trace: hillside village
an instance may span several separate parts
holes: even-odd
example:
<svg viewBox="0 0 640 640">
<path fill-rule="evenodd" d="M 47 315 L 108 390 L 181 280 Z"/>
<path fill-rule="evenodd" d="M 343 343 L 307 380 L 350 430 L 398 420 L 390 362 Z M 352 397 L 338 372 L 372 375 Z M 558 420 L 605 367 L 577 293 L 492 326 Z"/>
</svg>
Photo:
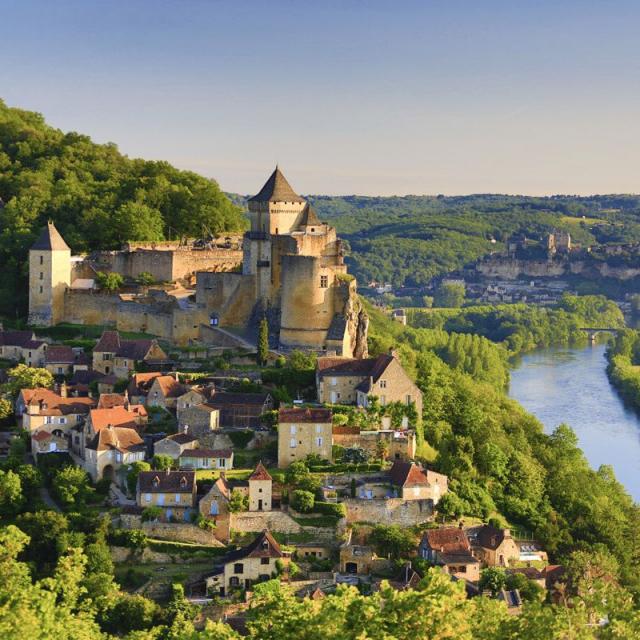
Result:
<svg viewBox="0 0 640 640">
<path fill-rule="evenodd" d="M 259 194 L 250 200 L 251 229 L 243 236 L 243 271 L 195 271 L 195 303 L 174 307 L 173 318 L 188 318 L 193 330 L 177 337 L 170 331 L 151 333 L 153 309 L 146 309 L 144 325 L 129 326 L 123 319 L 141 300 L 99 293 L 95 279 L 71 278 L 69 248 L 51 223 L 31 250 L 31 330 L 0 330 L 0 359 L 16 430 L 2 434 L 5 457 L 19 451 L 48 478 L 39 494 L 53 511 L 71 507 L 60 503 L 59 473 L 68 467 L 83 470 L 73 491 L 91 495 L 90 507 L 109 519 L 111 552 L 124 587 L 163 602 L 177 574 L 189 600 L 203 605 L 211 618 L 224 619 L 241 629 L 254 586 L 279 574 L 300 597 L 321 598 L 341 584 L 357 585 L 363 594 L 375 592 L 385 580 L 399 591 L 414 588 L 432 565 L 463 586 L 468 597 L 496 597 L 517 614 L 523 601 L 547 590 L 554 599 L 562 582 L 563 568 L 549 563 L 545 549 L 526 532 L 509 530 L 502 522 L 459 517 L 448 499 L 448 477 L 430 467 L 421 424 L 425 399 L 394 351 L 367 356 L 367 319 L 345 267 L 335 230 L 322 223 L 276 169 Z M 99 308 L 102 322 L 70 323 L 84 313 L 82 299 L 91 300 L 84 321 Z M 486 585 L 496 567 L 507 577 L 498 587 Z M 90 260 L 83 257 L 73 268 L 88 268 Z M 262 339 L 256 341 L 256 313 Z"/>
</svg>

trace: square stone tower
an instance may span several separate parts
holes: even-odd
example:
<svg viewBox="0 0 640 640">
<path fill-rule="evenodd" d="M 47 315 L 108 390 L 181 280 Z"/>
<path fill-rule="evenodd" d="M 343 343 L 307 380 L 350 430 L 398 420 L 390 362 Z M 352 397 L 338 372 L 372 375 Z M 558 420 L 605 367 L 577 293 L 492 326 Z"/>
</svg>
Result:
<svg viewBox="0 0 640 640">
<path fill-rule="evenodd" d="M 50 220 L 29 252 L 29 313 L 28 320 L 29 324 L 37 326 L 52 326 L 64 320 L 64 298 L 66 289 L 70 286 L 71 272 L 71 253 L 70 249 L 52 222 Z"/>
</svg>

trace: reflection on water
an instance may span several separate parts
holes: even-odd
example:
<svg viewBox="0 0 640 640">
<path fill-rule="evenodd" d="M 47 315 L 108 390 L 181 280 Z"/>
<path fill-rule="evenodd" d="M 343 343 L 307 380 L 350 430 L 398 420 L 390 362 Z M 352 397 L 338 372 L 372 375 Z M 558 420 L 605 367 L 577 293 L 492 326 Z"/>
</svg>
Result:
<svg viewBox="0 0 640 640">
<path fill-rule="evenodd" d="M 587 458 L 595 469 L 602 464 L 612 464 L 618 480 L 623 483 L 635 500 L 640 501 L 640 419 L 636 413 L 625 405 L 610 384 L 606 376 L 605 346 L 599 345 L 582 349 L 544 349 L 523 356 L 512 371 L 509 395 L 517 400 L 543 423 L 548 433 L 561 423 L 567 423 L 575 430 Z"/>
</svg>

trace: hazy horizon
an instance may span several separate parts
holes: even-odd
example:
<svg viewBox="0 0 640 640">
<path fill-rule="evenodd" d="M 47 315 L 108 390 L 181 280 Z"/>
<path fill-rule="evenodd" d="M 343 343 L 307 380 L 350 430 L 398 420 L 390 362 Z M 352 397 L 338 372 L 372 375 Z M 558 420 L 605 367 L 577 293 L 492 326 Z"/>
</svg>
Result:
<svg viewBox="0 0 640 640">
<path fill-rule="evenodd" d="M 640 5 L 629 0 L 514 3 L 505 0 L 395 3 L 381 0 L 314 3 L 281 0 L 233 2 L 141 0 L 134 3 L 69 0 L 0 0 L 4 26 L 0 48 L 2 97 L 9 105 L 41 112 L 52 126 L 88 134 L 97 142 L 114 142 L 129 156 L 166 161 L 217 180 L 226 192 L 254 194 L 278 162 L 298 193 L 384 196 L 506 194 L 534 196 L 620 194 L 640 192 L 636 168 L 640 163 L 640 49 L 637 45 Z"/>
</svg>

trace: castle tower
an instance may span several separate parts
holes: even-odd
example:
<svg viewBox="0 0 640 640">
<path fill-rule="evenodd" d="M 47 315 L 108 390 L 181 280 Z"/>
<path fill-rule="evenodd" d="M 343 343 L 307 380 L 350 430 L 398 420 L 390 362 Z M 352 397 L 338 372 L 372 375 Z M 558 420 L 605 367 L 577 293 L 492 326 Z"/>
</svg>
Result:
<svg viewBox="0 0 640 640">
<path fill-rule="evenodd" d="M 272 274 L 273 259 L 272 250 L 272 236 L 288 235 L 296 228 L 297 222 L 305 208 L 306 202 L 303 198 L 296 194 L 277 165 L 273 172 L 258 194 L 249 199 L 248 204 L 251 229 L 245 236 L 243 248 L 244 252 L 243 274 L 256 276 L 257 297 L 264 303 L 273 302 L 274 285 Z"/>
<path fill-rule="evenodd" d="M 52 326 L 64 320 L 64 297 L 66 288 L 70 285 L 71 273 L 71 254 L 70 249 L 52 222 L 50 220 L 29 252 L 29 324 L 39 326 Z"/>
</svg>

